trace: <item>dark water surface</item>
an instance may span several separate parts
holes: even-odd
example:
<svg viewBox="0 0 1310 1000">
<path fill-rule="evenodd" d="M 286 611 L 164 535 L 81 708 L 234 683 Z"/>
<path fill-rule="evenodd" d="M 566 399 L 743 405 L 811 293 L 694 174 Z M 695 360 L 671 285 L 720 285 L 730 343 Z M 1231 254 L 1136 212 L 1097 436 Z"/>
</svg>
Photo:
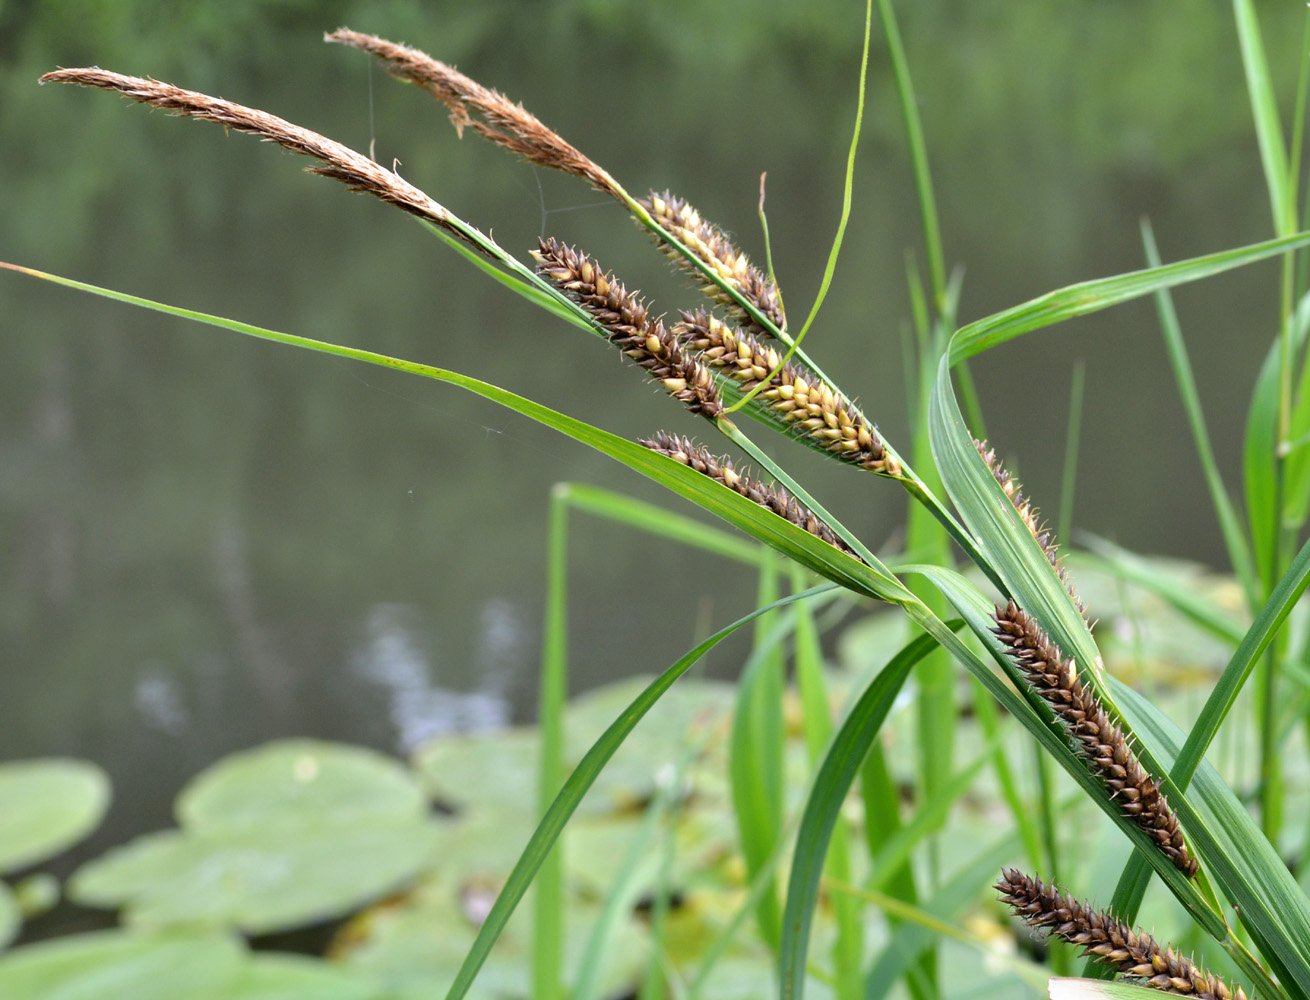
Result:
<svg viewBox="0 0 1310 1000">
<path fill-rule="evenodd" d="M 101 762 L 115 778 L 115 808 L 99 842 L 169 822 L 168 803 L 185 778 L 222 754 L 280 735 L 321 735 L 402 751 L 434 733 L 532 717 L 542 610 L 548 494 L 553 482 L 579 479 L 686 509 L 611 461 L 457 389 L 192 325 L 3 273 L 0 280 L 0 758 L 69 753 Z M 340 23 L 416 45 L 521 101 L 636 191 L 673 188 L 763 256 L 756 213 L 760 172 L 767 172 L 774 259 L 793 318 L 808 310 L 834 230 L 855 95 L 862 11 L 853 4 L 458 3 L 180 5 L 136 3 L 0 6 L 0 258 L 176 304 L 468 372 L 625 435 L 703 431 L 596 340 L 535 310 L 477 273 L 402 214 L 301 172 L 301 162 L 251 138 L 149 112 L 110 95 L 34 84 L 54 65 L 96 64 L 252 103 L 365 150 L 525 255 L 541 233 L 580 243 L 669 313 L 697 302 L 621 212 L 579 183 L 522 165 L 471 135 L 459 141 L 430 97 L 370 70 L 362 55 L 318 40 Z M 1229 11 L 1211 3 L 1041 5 L 902 3 L 949 257 L 964 267 L 962 322 L 1067 283 L 1142 266 L 1138 219 L 1149 214 L 1166 259 L 1267 239 L 1272 230 Z M 1056 513 L 1072 362 L 1087 361 L 1087 393 L 1075 523 L 1132 547 L 1221 563 L 1221 546 L 1149 303 L 1138 303 L 1004 346 L 974 363 L 990 434 L 1046 511 Z M 807 346 L 897 444 L 908 446 L 902 353 L 909 314 L 904 252 L 919 249 L 918 210 L 889 66 L 877 31 L 851 228 L 829 300 Z M 574 686 L 665 666 L 704 633 L 749 609 L 754 582 L 746 572 L 629 530 L 578 516 L 572 534 L 570 638 Z M 1277 265 L 1268 264 L 1181 291 L 1176 298 L 1224 472 L 1236 486 L 1244 403 L 1276 322 Z M 896 540 L 906 505 L 894 488 L 780 443 L 772 450 L 875 547 Z M 1290 85 L 1300 22 L 1263 4 L 1274 72 Z M 726 646 L 712 666 L 731 673 L 742 648 Z"/>
</svg>

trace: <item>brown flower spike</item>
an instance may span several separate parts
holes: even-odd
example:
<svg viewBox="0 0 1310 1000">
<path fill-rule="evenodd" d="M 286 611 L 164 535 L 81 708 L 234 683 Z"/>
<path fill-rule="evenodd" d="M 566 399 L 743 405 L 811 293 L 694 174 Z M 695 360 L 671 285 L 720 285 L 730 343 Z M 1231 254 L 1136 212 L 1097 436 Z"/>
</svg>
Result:
<svg viewBox="0 0 1310 1000">
<path fill-rule="evenodd" d="M 1073 736 L 1078 752 L 1104 782 L 1123 811 L 1189 879 L 1195 875 L 1199 866 L 1187 850 L 1178 820 L 1155 781 L 1140 764 L 1124 733 L 1106 712 L 1094 692 L 1080 681 L 1073 659 L 1066 659 L 1032 617 L 1011 600 L 1005 608 L 996 608 L 994 632 L 1044 700 L 1048 702 Z"/>
<path fill-rule="evenodd" d="M 339 180 L 352 190 L 369 194 L 444 228 L 480 252 L 487 252 L 458 227 L 449 212 L 418 188 L 359 153 L 331 139 L 263 111 L 150 79 L 133 77 L 93 67 L 61 69 L 42 75 L 40 83 L 67 82 L 118 92 L 130 98 L 181 115 L 209 121 L 271 141 L 290 151 L 320 160 L 320 165 L 308 168 L 312 172 Z"/>
<path fill-rule="evenodd" d="M 648 318 L 646 304 L 586 256 L 554 240 L 541 240 L 539 250 L 533 252 L 539 271 L 588 312 L 604 330 L 607 338 L 642 367 L 671 394 L 687 405 L 691 411 L 712 419 L 720 415 L 723 407 L 709 369 L 686 350 L 660 320 Z"/>
<path fill-rule="evenodd" d="M 786 326 L 777 286 L 761 271 L 715 226 L 705 221 L 694 207 L 668 192 L 657 194 L 652 191 L 649 197 L 639 201 L 654 220 L 680 242 L 723 281 L 746 299 L 780 331 Z M 734 298 L 710 281 L 676 249 L 663 243 L 660 247 L 666 255 L 700 283 L 701 291 L 727 308 L 734 321 L 743 327 L 763 336 L 771 336 Z"/>
<path fill-rule="evenodd" d="M 1015 869 L 1005 869 L 995 887 L 1003 900 L 1030 926 L 1049 929 L 1050 933 L 1069 943 L 1082 947 L 1084 954 L 1114 968 L 1118 974 L 1142 981 L 1145 986 L 1166 992 L 1194 997 L 1198 1000 L 1248 1000 L 1240 987 L 1229 988 L 1221 979 L 1203 970 L 1170 948 L 1164 949 L 1148 934 L 1135 930 L 1104 911 L 1094 909 Z"/>
<path fill-rule="evenodd" d="M 523 107 L 421 51 L 348 29 L 342 28 L 324 36 L 326 41 L 346 44 L 378 57 L 393 76 L 424 88 L 449 108 L 452 123 L 461 135 L 465 126 L 471 127 L 488 139 L 532 162 L 568 173 L 586 180 L 599 190 L 621 199 L 623 190 L 608 173 L 549 128 Z"/>
<path fill-rule="evenodd" d="M 760 482 L 735 469 L 730 459 L 713 455 L 703 446 L 697 445 L 690 439 L 660 431 L 652 438 L 639 441 L 642 446 L 667 456 L 713 479 L 848 554 L 860 558 L 829 526 L 780 487 Z"/>
<path fill-rule="evenodd" d="M 900 465 L 884 446 L 876 429 L 855 406 L 815 375 L 789 361 L 756 397 L 797 436 L 814 440 L 835 457 L 888 476 L 900 475 Z M 756 387 L 779 363 L 782 357 L 774 348 L 762 346 L 756 339 L 720 321 L 703 309 L 694 313 L 682 312 L 682 320 L 673 327 L 674 334 L 711 366 L 723 370 L 747 392 Z"/>
</svg>

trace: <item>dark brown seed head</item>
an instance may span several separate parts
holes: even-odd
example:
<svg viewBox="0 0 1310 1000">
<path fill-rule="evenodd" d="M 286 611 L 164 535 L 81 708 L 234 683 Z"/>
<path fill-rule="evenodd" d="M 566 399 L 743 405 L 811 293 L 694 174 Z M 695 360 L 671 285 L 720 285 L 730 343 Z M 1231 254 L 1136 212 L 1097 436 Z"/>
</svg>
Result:
<svg viewBox="0 0 1310 1000">
<path fill-rule="evenodd" d="M 660 431 L 651 439 L 645 439 L 638 442 L 643 446 L 667 456 L 717 481 L 828 543 L 853 556 L 860 558 L 829 526 L 778 486 L 761 482 L 735 469 L 730 459 L 725 456 L 714 456 L 704 446 L 698 445 L 688 438 Z"/>
<path fill-rule="evenodd" d="M 899 462 L 885 449 L 876 429 L 855 406 L 824 381 L 801 366 L 788 361 L 755 398 L 786 425 L 791 434 L 817 443 L 833 456 L 875 472 L 894 477 L 900 474 Z M 694 313 L 682 312 L 682 320 L 672 328 L 675 336 L 709 365 L 727 374 L 746 392 L 756 387 L 777 367 L 782 357 L 774 347 L 761 345 L 755 338 L 723 323 L 703 309 Z"/>
<path fill-rule="evenodd" d="M 1035 689 L 1065 724 L 1078 752 L 1106 785 L 1113 799 L 1118 801 L 1122 811 L 1149 837 L 1180 871 L 1190 878 L 1195 875 L 1199 866 L 1187 849 L 1179 822 L 1154 779 L 1141 765 L 1121 728 L 1108 714 L 1093 690 L 1080 681 L 1074 661 L 1066 658 L 1031 616 L 1011 600 L 1005 608 L 996 608 L 994 632 Z"/>
<path fill-rule="evenodd" d="M 661 194 L 652 193 L 640 202 L 654 220 L 688 249 L 706 267 L 749 302 L 780 331 L 786 326 L 777 286 L 739 250 L 718 227 L 704 220 L 695 208 L 667 191 Z M 675 248 L 661 243 L 661 249 L 680 267 L 698 281 L 704 294 L 724 305 L 738 325 L 762 336 L 770 334 L 734 298 L 710 281 Z"/>
<path fill-rule="evenodd" d="M 1015 869 L 1005 869 L 995 887 L 1004 901 L 1030 926 L 1046 929 L 1053 935 L 1083 949 L 1083 953 L 1116 970 L 1118 974 L 1143 981 L 1143 985 L 1162 991 L 1192 996 L 1200 1000 L 1247 1000 L 1241 987 L 1229 988 L 1222 980 L 1200 968 L 1170 948 L 1162 949 L 1150 935 L 1133 929 L 1105 911 L 1096 910 Z"/>
<path fill-rule="evenodd" d="M 604 331 L 607 338 L 643 368 L 671 394 L 687 405 L 692 412 L 711 418 L 719 416 L 724 410 L 710 370 L 685 349 L 659 319 L 649 318 L 646 304 L 586 256 L 550 238 L 542 241 L 533 255 L 538 262 L 538 272 L 550 280 L 589 313 Z"/>
</svg>

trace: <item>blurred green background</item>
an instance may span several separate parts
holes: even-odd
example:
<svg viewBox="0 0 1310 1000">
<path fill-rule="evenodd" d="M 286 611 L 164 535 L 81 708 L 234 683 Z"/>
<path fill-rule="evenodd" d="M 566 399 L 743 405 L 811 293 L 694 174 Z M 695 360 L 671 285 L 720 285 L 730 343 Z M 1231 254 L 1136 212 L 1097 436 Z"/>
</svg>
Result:
<svg viewBox="0 0 1310 1000">
<path fill-rule="evenodd" d="M 853 2 L 405 2 L 95 3 L 0 3 L 0 259 L 283 330 L 472 373 L 627 436 L 703 430 L 603 345 L 500 290 L 400 213 L 301 172 L 302 162 L 246 137 L 152 113 L 104 93 L 35 85 L 48 68 L 91 64 L 161 79 L 263 108 L 374 154 L 506 247 L 527 252 L 544 233 L 580 244 L 669 313 L 697 302 L 620 210 L 577 182 L 521 164 L 471 135 L 459 141 L 436 103 L 320 37 L 341 24 L 417 46 L 522 102 L 636 192 L 672 188 L 763 258 L 756 203 L 765 170 L 774 261 L 793 319 L 809 309 L 834 229 L 855 98 L 863 8 Z M 224 753 L 280 735 L 331 736 L 398 751 L 439 732 L 532 717 L 550 484 L 576 478 L 676 505 L 620 466 L 454 389 L 202 328 L 0 273 L 0 758 L 69 753 L 103 763 L 117 790 L 109 823 L 80 855 L 168 821 L 168 803 L 185 778 Z M 939 194 L 947 258 L 965 268 L 961 322 L 1062 285 L 1142 266 L 1138 219 L 1149 215 L 1166 260 L 1214 251 L 1272 236 L 1230 9 L 1214 1 L 1024 4 L 920 0 L 898 5 Z M 987 354 L 974 364 L 990 435 L 1047 514 L 1056 514 L 1072 363 L 1085 358 L 1088 379 L 1074 524 L 1139 550 L 1219 562 L 1222 549 L 1148 301 L 1067 325 Z M 909 312 L 904 255 L 919 244 L 917 207 L 884 43 L 876 28 L 852 222 L 831 295 L 806 347 L 898 445 L 908 442 L 902 355 Z M 611 525 L 577 521 L 572 540 L 571 649 L 575 687 L 668 664 L 701 634 L 749 609 L 750 576 Z M 1235 483 L 1245 399 L 1277 320 L 1273 262 L 1181 290 L 1176 299 L 1224 473 Z M 896 488 L 767 439 L 774 454 L 874 546 L 896 546 L 906 505 Z M 1281 93 L 1291 93 L 1300 23 L 1297 5 L 1264 3 L 1260 11 Z M 723 646 L 713 666 L 730 674 L 742 647 Z"/>
</svg>

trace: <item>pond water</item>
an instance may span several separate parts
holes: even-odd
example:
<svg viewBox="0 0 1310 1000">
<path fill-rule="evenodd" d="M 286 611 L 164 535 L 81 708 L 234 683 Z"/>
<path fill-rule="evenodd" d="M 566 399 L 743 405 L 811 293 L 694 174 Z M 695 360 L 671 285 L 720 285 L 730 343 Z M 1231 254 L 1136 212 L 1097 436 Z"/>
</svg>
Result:
<svg viewBox="0 0 1310 1000">
<path fill-rule="evenodd" d="M 100 761 L 116 782 L 112 819 L 87 851 L 169 822 L 168 803 L 185 778 L 224 753 L 281 735 L 330 736 L 403 752 L 428 735 L 532 717 L 542 612 L 549 489 L 557 481 L 589 482 L 689 511 L 613 462 L 451 387 L 239 337 L 0 273 L 0 636 L 0 756 L 68 754 Z M 809 309 L 834 231 L 856 87 L 862 10 L 831 0 L 806 5 L 750 4 L 248 4 L 218 20 L 206 4 L 159 20 L 148 3 L 119 3 L 67 21 L 54 5 L 0 7 L 0 259 L 259 324 L 468 372 L 625 435 L 703 431 L 603 345 L 494 286 L 403 215 L 301 172 L 301 163 L 247 137 L 153 113 L 108 95 L 34 84 L 55 65 L 98 64 L 251 103 L 367 150 L 508 247 L 527 252 L 544 233 L 581 244 L 669 313 L 697 302 L 620 210 L 571 179 L 544 175 L 469 135 L 459 141 L 430 97 L 370 69 L 361 54 L 319 42 L 340 23 L 418 46 L 524 103 L 634 190 L 674 189 L 763 258 L 756 207 L 764 171 L 775 264 L 793 318 Z M 1142 266 L 1139 217 L 1150 216 L 1166 259 L 1263 240 L 1272 234 L 1230 15 L 1214 5 L 1037 5 L 916 3 L 902 15 L 936 180 L 948 260 L 965 268 L 959 318 L 970 320 L 1061 285 Z M 1149 303 L 1138 303 L 1007 345 L 973 364 L 991 435 L 1045 511 L 1056 513 L 1073 361 L 1088 365 L 1075 524 L 1135 548 L 1220 563 L 1222 550 Z M 905 250 L 921 255 L 916 198 L 886 50 L 876 30 L 852 221 L 829 300 L 806 346 L 899 446 L 909 442 L 902 357 L 909 314 Z M 749 610 L 755 581 L 743 570 L 628 529 L 576 515 L 571 536 L 570 648 L 574 688 L 666 665 L 706 632 Z M 1245 399 L 1276 322 L 1276 265 L 1268 264 L 1179 292 L 1177 301 L 1224 472 L 1235 486 Z M 771 450 L 873 546 L 896 545 L 906 505 L 895 489 L 782 443 Z M 1266 29 L 1278 77 L 1291 84 L 1295 30 L 1270 7 Z M 731 675 L 742 647 L 726 645 L 711 666 Z"/>
</svg>

